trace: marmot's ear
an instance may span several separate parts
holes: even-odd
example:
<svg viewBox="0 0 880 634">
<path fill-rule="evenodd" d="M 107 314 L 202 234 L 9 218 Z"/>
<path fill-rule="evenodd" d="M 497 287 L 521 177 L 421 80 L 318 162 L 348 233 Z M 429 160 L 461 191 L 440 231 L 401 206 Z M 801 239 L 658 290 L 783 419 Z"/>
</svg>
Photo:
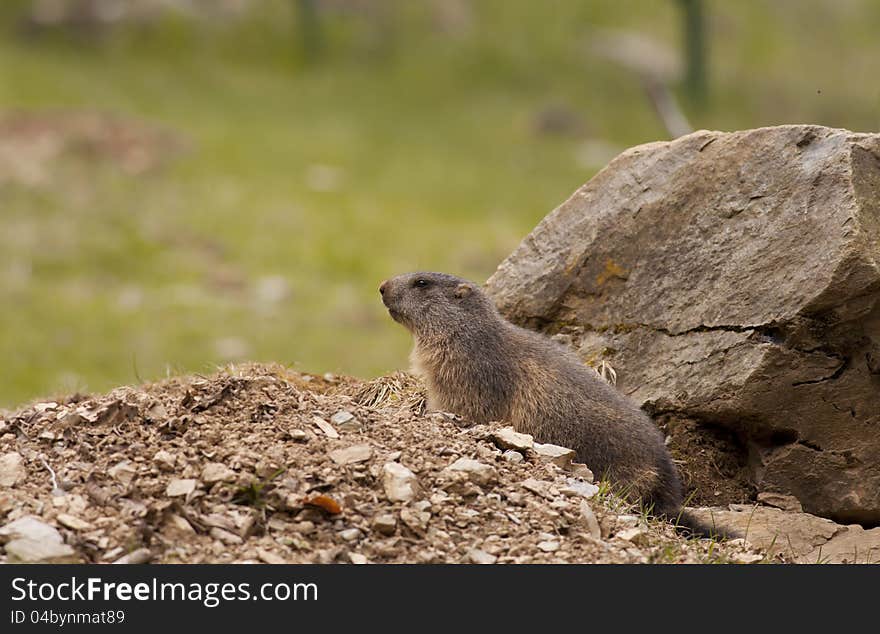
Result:
<svg viewBox="0 0 880 634">
<path fill-rule="evenodd" d="M 468 296 L 473 292 L 473 288 L 470 284 L 466 283 L 460 283 L 457 287 L 454 293 L 456 298 L 464 298 Z"/>
</svg>

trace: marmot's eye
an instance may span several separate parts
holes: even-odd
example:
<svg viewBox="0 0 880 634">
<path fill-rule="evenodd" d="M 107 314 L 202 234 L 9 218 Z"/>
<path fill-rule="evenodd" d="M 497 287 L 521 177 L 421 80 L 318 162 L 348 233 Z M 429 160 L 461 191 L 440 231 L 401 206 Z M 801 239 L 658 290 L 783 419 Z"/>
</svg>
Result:
<svg viewBox="0 0 880 634">
<path fill-rule="evenodd" d="M 416 287 L 424 288 L 425 287 L 429 284 L 428 280 L 422 279 L 416 279 L 413 284 Z"/>
</svg>

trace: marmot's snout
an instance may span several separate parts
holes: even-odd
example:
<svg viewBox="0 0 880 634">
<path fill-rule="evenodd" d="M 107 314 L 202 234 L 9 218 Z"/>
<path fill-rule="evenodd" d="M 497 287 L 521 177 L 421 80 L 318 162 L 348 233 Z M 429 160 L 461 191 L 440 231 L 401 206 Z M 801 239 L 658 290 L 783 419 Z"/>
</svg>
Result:
<svg viewBox="0 0 880 634">
<path fill-rule="evenodd" d="M 388 310 L 391 317 L 396 321 L 400 322 L 400 311 L 396 309 L 397 299 L 396 295 L 392 291 L 392 280 L 386 279 L 379 285 L 379 290 L 383 303 Z"/>
</svg>

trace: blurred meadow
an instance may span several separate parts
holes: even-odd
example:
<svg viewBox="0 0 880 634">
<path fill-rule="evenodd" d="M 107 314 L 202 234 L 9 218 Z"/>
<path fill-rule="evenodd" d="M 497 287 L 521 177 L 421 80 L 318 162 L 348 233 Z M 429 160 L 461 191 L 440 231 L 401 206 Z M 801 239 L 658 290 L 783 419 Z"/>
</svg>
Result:
<svg viewBox="0 0 880 634">
<path fill-rule="evenodd" d="M 867 132 L 880 128 L 880 3 L 873 0 L 445 0 L 9 1 L 0 6 L 0 407 L 76 391 L 96 391 L 182 372 L 207 372 L 231 360 L 279 361 L 303 371 L 371 376 L 407 366 L 408 334 L 386 316 L 375 289 L 389 275 L 417 269 L 444 270 L 483 282 L 535 224 L 619 152 L 637 143 L 668 139 L 678 131 L 658 114 L 670 97 L 689 127 L 731 130 L 786 123 L 815 123 Z M 695 6 L 702 9 L 703 74 L 689 75 L 686 17 Z"/>
</svg>

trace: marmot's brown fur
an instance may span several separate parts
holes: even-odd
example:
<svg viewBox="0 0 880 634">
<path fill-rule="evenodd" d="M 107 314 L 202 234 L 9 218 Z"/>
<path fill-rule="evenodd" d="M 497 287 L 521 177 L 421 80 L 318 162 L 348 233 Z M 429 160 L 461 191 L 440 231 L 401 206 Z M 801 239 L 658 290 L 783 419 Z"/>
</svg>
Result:
<svg viewBox="0 0 880 634">
<path fill-rule="evenodd" d="M 541 334 L 515 326 L 501 316 L 490 299 L 475 284 L 444 273 L 421 272 L 397 276 L 382 283 L 379 290 L 391 316 L 412 332 L 415 344 L 411 358 L 415 370 L 427 383 L 428 408 L 454 413 L 477 424 L 498 421 L 510 423 L 517 431 L 533 435 L 537 441 L 575 448 L 578 458 L 598 475 L 618 484 L 628 497 L 639 499 L 656 514 L 674 520 L 680 515 L 683 489 L 660 430 L 635 404 L 582 363 L 574 353 Z"/>
</svg>

